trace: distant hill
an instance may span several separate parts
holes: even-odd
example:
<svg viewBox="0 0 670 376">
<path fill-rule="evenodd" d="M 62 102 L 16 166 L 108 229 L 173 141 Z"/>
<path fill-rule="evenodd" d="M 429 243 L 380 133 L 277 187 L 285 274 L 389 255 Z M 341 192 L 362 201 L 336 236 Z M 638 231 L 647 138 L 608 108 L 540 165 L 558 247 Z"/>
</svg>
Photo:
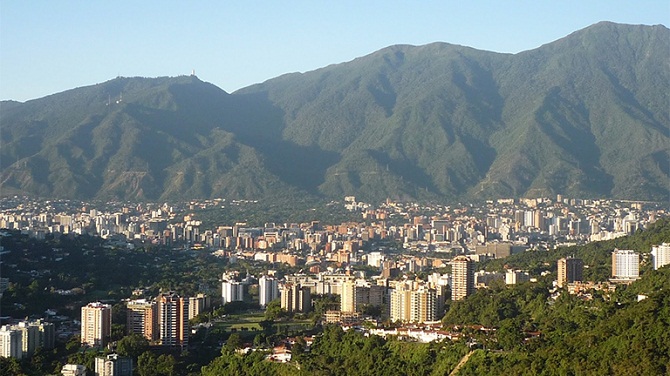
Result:
<svg viewBox="0 0 670 376">
<path fill-rule="evenodd" d="M 538 48 L 517 54 L 502 54 L 442 43 L 419 46 L 395 45 L 357 59 L 302 74 L 287 74 L 230 94 L 193 76 L 169 78 L 120 78 L 30 101 L 0 103 L 0 193 L 5 194 L 26 193 L 42 196 L 111 199 L 182 199 L 216 197 L 242 198 L 356 195 L 371 200 L 390 198 L 484 198 L 564 194 L 572 196 L 667 200 L 670 196 L 670 92 L 670 31 L 663 26 L 634 26 L 602 22 Z"/>
</svg>

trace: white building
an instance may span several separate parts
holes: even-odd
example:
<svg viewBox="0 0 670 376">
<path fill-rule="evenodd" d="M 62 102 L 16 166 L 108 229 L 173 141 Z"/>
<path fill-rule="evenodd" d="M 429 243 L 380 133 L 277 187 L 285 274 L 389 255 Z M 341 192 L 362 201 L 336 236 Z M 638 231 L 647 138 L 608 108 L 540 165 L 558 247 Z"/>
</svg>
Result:
<svg viewBox="0 0 670 376">
<path fill-rule="evenodd" d="M 612 254 L 612 275 L 614 280 L 634 280 L 639 278 L 639 254 L 632 250 L 621 250 L 615 249 Z"/>
<path fill-rule="evenodd" d="M 377 267 L 381 267 L 382 263 L 385 259 L 385 256 L 380 252 L 372 252 L 367 255 L 367 264 L 370 266 Z"/>
<path fill-rule="evenodd" d="M 222 281 L 222 303 L 224 304 L 235 301 L 243 301 L 244 295 L 244 287 L 241 282 L 233 281 Z"/>
<path fill-rule="evenodd" d="M 528 272 L 519 270 L 507 270 L 505 277 L 505 283 L 508 285 L 513 285 L 521 283 L 530 281 L 530 276 Z"/>
<path fill-rule="evenodd" d="M 133 362 L 131 358 L 127 358 L 119 357 L 118 354 L 110 354 L 105 357 L 95 357 L 95 376 L 133 376 Z"/>
<path fill-rule="evenodd" d="M 23 338 L 22 331 L 15 329 L 8 325 L 0 327 L 0 357 L 12 357 L 17 359 L 21 359 L 23 354 L 22 348 L 23 346 L 22 340 Z"/>
<path fill-rule="evenodd" d="M 61 371 L 61 375 L 64 376 L 87 376 L 86 367 L 83 365 L 71 364 L 67 364 L 65 365 L 64 365 Z"/>
<path fill-rule="evenodd" d="M 653 246 L 651 253 L 653 261 L 654 269 L 657 270 L 665 265 L 670 264 L 670 243 L 664 243 L 657 246 Z"/>
<path fill-rule="evenodd" d="M 278 286 L 278 281 L 274 277 L 266 276 L 262 276 L 259 280 L 259 305 L 263 308 L 270 302 L 280 297 Z"/>
</svg>

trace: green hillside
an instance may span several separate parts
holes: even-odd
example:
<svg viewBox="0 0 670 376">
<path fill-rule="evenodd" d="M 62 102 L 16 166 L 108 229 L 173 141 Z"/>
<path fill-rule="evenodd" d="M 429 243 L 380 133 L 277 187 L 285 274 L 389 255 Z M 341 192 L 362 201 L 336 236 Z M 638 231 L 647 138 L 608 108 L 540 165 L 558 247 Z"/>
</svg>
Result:
<svg viewBox="0 0 670 376">
<path fill-rule="evenodd" d="M 193 76 L 169 78 L 120 78 L 23 103 L 5 102 L 0 103 L 0 193 L 5 194 L 24 193 L 57 197 L 142 199 L 293 196 L 338 197 L 353 195 L 370 200 L 390 198 L 483 198 L 561 194 L 572 196 L 667 200 L 670 195 L 670 95 L 666 85 L 670 80 L 670 31 L 662 26 L 631 26 L 602 22 L 533 50 L 515 54 L 501 54 L 441 43 L 419 46 L 397 45 L 351 61 L 300 74 L 288 74 L 229 94 Z"/>
</svg>

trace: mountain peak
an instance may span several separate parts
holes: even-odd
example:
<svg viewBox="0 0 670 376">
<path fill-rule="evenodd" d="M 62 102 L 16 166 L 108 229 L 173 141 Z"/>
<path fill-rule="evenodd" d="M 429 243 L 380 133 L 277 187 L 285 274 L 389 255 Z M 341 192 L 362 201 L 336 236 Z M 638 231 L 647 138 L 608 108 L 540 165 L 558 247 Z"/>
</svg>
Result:
<svg viewBox="0 0 670 376">
<path fill-rule="evenodd" d="M 670 194 L 670 115 L 668 111 L 668 29 L 662 26 L 622 25 L 602 22 L 530 51 L 516 54 L 500 54 L 439 42 L 422 46 L 394 45 L 354 60 L 301 74 L 284 75 L 230 94 L 194 76 L 162 77 L 122 77 L 19 104 L 1 102 L 0 190 L 3 194 L 26 193 L 45 196 L 163 200 L 211 197 L 252 198 L 279 195 L 343 197 L 353 195 L 372 200 L 389 198 L 474 199 L 564 194 L 576 197 L 604 197 L 638 199 L 666 199 Z"/>
</svg>

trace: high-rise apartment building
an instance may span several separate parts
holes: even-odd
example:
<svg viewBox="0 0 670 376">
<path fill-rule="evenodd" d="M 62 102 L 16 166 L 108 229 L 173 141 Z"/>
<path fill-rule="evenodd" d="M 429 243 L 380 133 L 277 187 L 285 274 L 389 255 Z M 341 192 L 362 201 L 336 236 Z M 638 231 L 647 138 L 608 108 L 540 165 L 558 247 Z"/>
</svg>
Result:
<svg viewBox="0 0 670 376">
<path fill-rule="evenodd" d="M 410 297 L 410 321 L 421 323 L 435 321 L 437 320 L 437 294 L 435 289 L 431 289 L 426 286 L 420 286 L 419 288 L 411 292 Z"/>
<path fill-rule="evenodd" d="M 93 302 L 81 308 L 81 341 L 82 345 L 95 346 L 103 346 L 107 344 L 111 335 L 111 321 L 112 309 L 111 305 L 105 304 L 98 302 Z"/>
<path fill-rule="evenodd" d="M 437 320 L 438 306 L 437 291 L 425 285 L 415 285 L 408 282 L 396 284 L 395 288 L 390 290 L 389 307 L 391 321 L 414 322 L 420 323 L 433 321 Z"/>
<path fill-rule="evenodd" d="M 50 349 L 54 348 L 55 344 L 55 328 L 54 324 L 45 322 L 40 320 L 34 321 L 22 321 L 15 325 L 5 325 L 0 330 L 0 356 L 13 357 L 20 359 L 32 356 L 37 348 Z M 17 345 L 21 353 L 17 355 L 15 349 Z"/>
<path fill-rule="evenodd" d="M 188 318 L 189 320 L 208 310 L 211 306 L 211 301 L 210 297 L 204 294 L 200 293 L 193 297 L 189 297 L 189 311 Z"/>
<path fill-rule="evenodd" d="M 104 357 L 99 357 L 95 358 L 95 376 L 133 376 L 133 362 L 131 358 L 118 357 L 118 354 L 110 354 Z"/>
<path fill-rule="evenodd" d="M 299 284 L 291 283 L 285 283 L 280 290 L 281 307 L 288 312 L 309 312 L 311 309 L 311 293 L 309 287 L 304 287 Z"/>
<path fill-rule="evenodd" d="M 273 277 L 263 275 L 259 280 L 259 304 L 262 308 L 266 307 L 268 303 L 274 300 L 279 298 L 278 281 Z"/>
<path fill-rule="evenodd" d="M 635 280 L 639 278 L 639 254 L 632 250 L 621 250 L 615 249 L 612 254 L 612 276 L 614 280 L 621 280 L 626 281 L 631 280 Z"/>
<path fill-rule="evenodd" d="M 189 331 L 188 314 L 189 299 L 185 297 L 181 297 L 171 291 L 170 293 L 160 295 L 157 300 L 158 310 L 159 339 L 161 345 L 173 347 L 180 346 L 184 346 L 188 344 Z"/>
<path fill-rule="evenodd" d="M 390 290 L 389 297 L 389 317 L 391 321 L 401 321 L 406 322 L 410 321 L 411 313 L 411 295 L 412 291 L 411 286 L 404 283 L 396 285 L 396 287 Z"/>
<path fill-rule="evenodd" d="M 0 328 L 0 357 L 12 357 L 18 359 L 22 359 L 23 355 L 22 346 L 22 340 L 23 336 L 21 331 L 17 329 L 13 329 L 10 325 L 5 325 Z"/>
<path fill-rule="evenodd" d="M 224 280 L 222 283 L 222 303 L 224 304 L 235 301 L 244 301 L 244 286 L 241 282 L 229 280 Z"/>
<path fill-rule="evenodd" d="M 159 331 L 158 320 L 158 306 L 156 302 L 143 299 L 139 299 L 137 300 L 132 300 L 127 303 L 127 334 L 139 334 L 146 338 L 150 342 L 158 340 Z"/>
<path fill-rule="evenodd" d="M 580 259 L 569 257 L 567 258 L 562 258 L 557 261 L 557 283 L 558 287 L 562 288 L 566 286 L 570 283 L 583 280 L 583 261 Z"/>
<path fill-rule="evenodd" d="M 353 280 L 343 282 L 341 287 L 340 302 L 340 311 L 345 312 L 357 312 L 356 301 L 356 284 L 354 280 Z"/>
<path fill-rule="evenodd" d="M 474 262 L 466 256 L 457 256 L 451 261 L 452 269 L 452 284 L 451 288 L 452 292 L 452 300 L 461 300 L 474 293 L 475 289 L 474 276 Z"/>
<path fill-rule="evenodd" d="M 34 352 L 40 344 L 39 327 L 35 325 L 30 325 L 30 322 L 21 322 L 13 328 L 20 330 L 22 334 L 22 350 L 24 357 L 30 357 Z"/>
<path fill-rule="evenodd" d="M 657 246 L 653 246 L 651 252 L 654 268 L 655 271 L 662 267 L 666 265 L 670 264 L 670 243 L 664 243 Z"/>
</svg>

